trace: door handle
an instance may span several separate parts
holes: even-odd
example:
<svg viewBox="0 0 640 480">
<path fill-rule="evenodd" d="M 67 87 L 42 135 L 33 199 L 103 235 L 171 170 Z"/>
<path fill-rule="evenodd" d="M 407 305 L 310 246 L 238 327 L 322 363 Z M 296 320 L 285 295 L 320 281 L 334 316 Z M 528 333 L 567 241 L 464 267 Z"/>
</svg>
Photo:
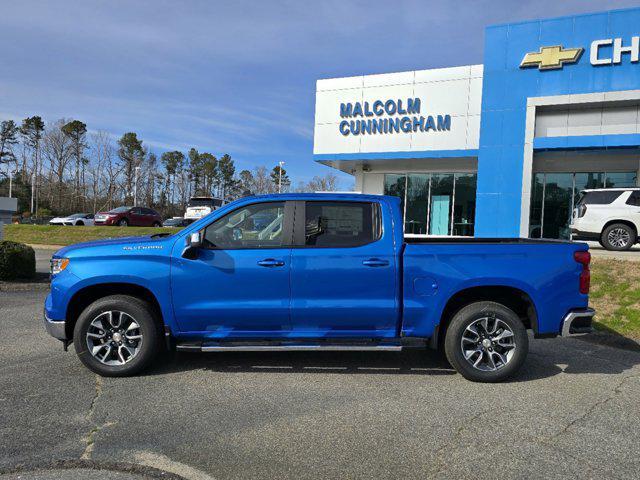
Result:
<svg viewBox="0 0 640 480">
<path fill-rule="evenodd" d="M 364 266 L 375 267 L 382 267 L 387 266 L 389 265 L 389 261 L 377 258 L 370 258 L 372 259 L 365 260 L 362 262 Z"/>
<path fill-rule="evenodd" d="M 277 267 L 284 266 L 284 261 L 271 258 L 269 258 L 257 262 L 258 266 L 269 267 Z"/>
</svg>

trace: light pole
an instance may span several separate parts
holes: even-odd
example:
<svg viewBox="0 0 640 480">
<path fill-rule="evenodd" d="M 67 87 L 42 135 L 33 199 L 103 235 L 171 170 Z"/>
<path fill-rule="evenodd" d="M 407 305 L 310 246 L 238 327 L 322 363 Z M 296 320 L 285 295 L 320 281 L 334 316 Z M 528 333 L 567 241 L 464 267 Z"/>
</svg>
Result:
<svg viewBox="0 0 640 480">
<path fill-rule="evenodd" d="M 134 207 L 137 206 L 137 189 L 138 177 L 138 173 L 140 169 L 140 166 L 136 166 L 135 168 L 134 183 Z"/>
<path fill-rule="evenodd" d="M 9 179 L 9 198 L 12 198 L 12 183 L 13 173 L 10 168 L 8 173 Z"/>
<path fill-rule="evenodd" d="M 33 217 L 35 214 L 34 210 L 35 202 L 35 185 L 36 177 L 35 173 L 33 173 L 31 179 L 31 216 Z"/>
<path fill-rule="evenodd" d="M 279 166 L 278 185 L 278 193 L 281 193 L 281 189 L 282 173 L 282 168 L 285 163 L 284 161 L 280 161 L 278 162 Z"/>
</svg>

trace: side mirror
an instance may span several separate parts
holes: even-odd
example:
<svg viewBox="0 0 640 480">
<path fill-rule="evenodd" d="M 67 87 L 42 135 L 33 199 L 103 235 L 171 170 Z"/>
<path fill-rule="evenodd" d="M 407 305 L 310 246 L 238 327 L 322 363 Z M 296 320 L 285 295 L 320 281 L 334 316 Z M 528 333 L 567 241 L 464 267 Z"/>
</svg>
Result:
<svg viewBox="0 0 640 480">
<path fill-rule="evenodd" d="M 189 246 L 193 248 L 200 248 L 202 244 L 201 233 L 202 232 L 195 232 L 190 235 L 189 240 Z"/>
<path fill-rule="evenodd" d="M 199 249 L 202 245 L 202 239 L 201 232 L 196 232 L 191 234 L 187 239 L 187 244 L 185 248 L 182 253 L 182 257 L 186 259 L 193 260 L 198 259 L 198 253 Z"/>
</svg>

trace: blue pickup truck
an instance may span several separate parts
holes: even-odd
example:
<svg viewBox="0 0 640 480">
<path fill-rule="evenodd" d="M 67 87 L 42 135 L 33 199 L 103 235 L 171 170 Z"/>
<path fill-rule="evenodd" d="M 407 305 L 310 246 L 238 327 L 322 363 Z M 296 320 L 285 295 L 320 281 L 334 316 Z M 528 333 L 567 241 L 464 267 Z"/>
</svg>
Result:
<svg viewBox="0 0 640 480">
<path fill-rule="evenodd" d="M 176 233 L 88 242 L 63 248 L 52 257 L 51 290 L 44 305 L 45 330 L 68 346 L 73 343 L 80 360 L 93 371 L 106 376 L 133 375 L 149 365 L 158 353 L 166 349 L 201 352 L 306 350 L 349 351 L 397 351 L 407 347 L 442 348 L 452 366 L 467 379 L 494 383 L 514 374 L 526 360 L 530 329 L 537 338 L 590 332 L 594 311 L 588 307 L 590 257 L 586 243 L 521 239 L 447 238 L 404 238 L 401 201 L 394 197 L 351 194 L 287 194 L 243 198 L 225 206 Z"/>
</svg>

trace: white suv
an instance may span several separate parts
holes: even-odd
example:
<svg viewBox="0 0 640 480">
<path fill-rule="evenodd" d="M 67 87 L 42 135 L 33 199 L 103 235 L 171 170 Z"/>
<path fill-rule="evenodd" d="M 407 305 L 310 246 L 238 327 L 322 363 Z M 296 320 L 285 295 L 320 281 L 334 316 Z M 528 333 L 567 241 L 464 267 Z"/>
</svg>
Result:
<svg viewBox="0 0 640 480">
<path fill-rule="evenodd" d="M 582 195 L 573 212 L 571 226 L 572 240 L 597 240 L 606 250 L 628 250 L 639 240 L 638 235 L 640 228 L 640 188 L 613 188 L 611 189 L 602 189 L 582 190 Z"/>
</svg>

